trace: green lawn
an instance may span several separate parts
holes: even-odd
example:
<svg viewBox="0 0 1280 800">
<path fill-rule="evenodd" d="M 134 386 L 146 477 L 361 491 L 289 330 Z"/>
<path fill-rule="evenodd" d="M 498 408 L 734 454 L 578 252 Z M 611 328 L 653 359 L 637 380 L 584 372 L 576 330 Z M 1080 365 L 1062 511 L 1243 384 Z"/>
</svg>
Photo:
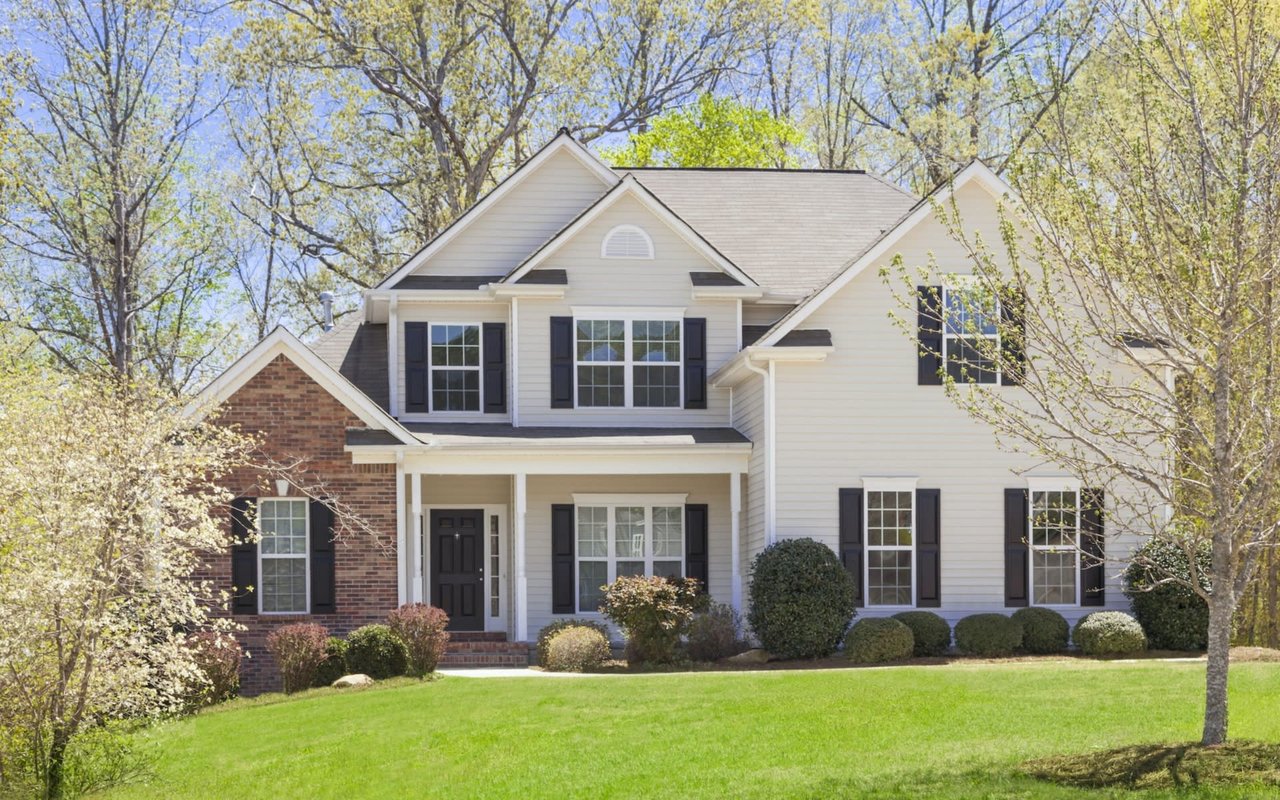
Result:
<svg viewBox="0 0 1280 800">
<path fill-rule="evenodd" d="M 1062 661 L 883 669 L 638 675 L 556 679 L 448 677 L 435 682 L 313 695 L 280 703 L 246 702 L 149 731 L 141 746 L 158 754 L 152 780 L 115 790 L 113 798 L 402 797 L 885 797 L 1079 797 L 1081 793 L 1019 776 L 1016 765 L 1029 757 L 1146 742 L 1198 739 L 1204 664 L 1147 662 L 1132 664 Z M 1232 668 L 1232 735 L 1280 742 L 1280 664 L 1239 664 Z M 1183 793 L 1178 797 L 1256 797 L 1275 788 L 1257 787 Z M 1154 793 L 1086 792 L 1087 797 L 1155 797 Z"/>
</svg>

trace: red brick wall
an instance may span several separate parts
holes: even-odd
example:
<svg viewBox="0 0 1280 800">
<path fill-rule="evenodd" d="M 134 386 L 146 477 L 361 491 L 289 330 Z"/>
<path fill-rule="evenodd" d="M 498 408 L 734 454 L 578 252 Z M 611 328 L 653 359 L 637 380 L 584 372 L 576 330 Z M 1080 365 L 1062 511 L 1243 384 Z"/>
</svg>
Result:
<svg viewBox="0 0 1280 800">
<path fill-rule="evenodd" d="M 360 625 L 381 621 L 397 605 L 395 479 L 394 465 L 354 466 L 344 448 L 347 427 L 364 427 L 364 423 L 284 356 L 278 356 L 225 402 L 220 421 L 260 435 L 262 452 L 282 464 L 304 459 L 292 473 L 300 486 L 322 486 L 361 519 L 367 531 L 340 530 L 336 550 L 336 613 L 323 615 L 238 615 L 234 618 L 247 628 L 236 636 L 250 656 L 242 665 L 242 694 L 253 694 L 280 689 L 279 675 L 264 643 L 268 633 L 279 626 L 300 620 L 326 625 L 334 635 L 344 635 Z M 238 496 L 276 496 L 275 484 L 258 470 L 246 469 L 234 473 L 223 483 Z M 205 575 L 230 588 L 230 548 L 209 561 Z"/>
</svg>

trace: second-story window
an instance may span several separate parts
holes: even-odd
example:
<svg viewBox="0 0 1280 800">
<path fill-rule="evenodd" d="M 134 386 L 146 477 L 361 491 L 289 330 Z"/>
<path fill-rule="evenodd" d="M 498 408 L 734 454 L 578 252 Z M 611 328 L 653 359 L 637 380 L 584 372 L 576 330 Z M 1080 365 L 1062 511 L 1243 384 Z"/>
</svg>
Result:
<svg viewBox="0 0 1280 800">
<path fill-rule="evenodd" d="M 999 383 L 999 362 L 991 356 L 999 346 L 999 304 L 997 298 L 974 282 L 960 282 L 943 288 L 943 357 L 949 377 L 958 382 L 990 384 Z"/>
<path fill-rule="evenodd" d="M 575 321 L 576 343 L 577 405 L 581 407 L 681 407 L 681 321 L 640 319 L 621 320 L 580 319 Z"/>
<path fill-rule="evenodd" d="M 430 360 L 431 382 L 431 408 L 435 411 L 481 411 L 481 343 L 480 326 L 476 324 L 432 324 L 431 329 L 431 347 Z"/>
</svg>

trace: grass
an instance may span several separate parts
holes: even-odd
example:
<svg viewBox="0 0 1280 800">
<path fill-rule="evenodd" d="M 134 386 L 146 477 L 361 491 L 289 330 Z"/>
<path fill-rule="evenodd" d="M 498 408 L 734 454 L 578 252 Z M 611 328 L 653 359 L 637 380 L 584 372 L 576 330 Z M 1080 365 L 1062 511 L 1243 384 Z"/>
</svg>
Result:
<svg viewBox="0 0 1280 800">
<path fill-rule="evenodd" d="M 1084 788 L 1114 787 L 1165 788 L 1212 786 L 1264 781 L 1277 787 L 1275 791 L 1280 793 L 1280 744 L 1236 739 L 1219 746 L 1203 746 L 1196 744 L 1166 745 L 1133 745 L 1101 751 L 1036 759 L 1024 765 L 1028 774 L 1041 779 Z"/>
<path fill-rule="evenodd" d="M 112 798 L 229 797 L 491 797 L 998 798 L 1075 798 L 1083 790 L 1035 779 L 1020 767 L 1027 759 L 1104 750 L 1139 743 L 1186 742 L 1199 737 L 1203 663 L 1059 661 L 881 669 L 628 675 L 569 678 L 445 678 L 430 683 L 400 682 L 344 693 L 322 690 L 282 703 L 275 697 L 242 701 L 144 733 L 140 747 L 155 754 L 154 775 L 146 782 L 118 788 Z M 1244 739 L 1280 743 L 1280 664 L 1250 663 L 1232 667 L 1232 735 Z M 1211 788 L 1095 790 L 1085 796 L 1097 798 L 1204 797 L 1245 799 L 1277 791 L 1273 785 L 1258 783 Z"/>
</svg>

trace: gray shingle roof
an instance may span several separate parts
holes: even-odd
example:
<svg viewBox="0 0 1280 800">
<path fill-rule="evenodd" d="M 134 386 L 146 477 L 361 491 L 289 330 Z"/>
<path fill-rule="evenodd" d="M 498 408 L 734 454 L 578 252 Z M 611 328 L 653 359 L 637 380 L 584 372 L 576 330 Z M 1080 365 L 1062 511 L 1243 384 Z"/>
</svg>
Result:
<svg viewBox="0 0 1280 800">
<path fill-rule="evenodd" d="M 684 445 L 749 444 L 750 440 L 734 428 L 566 427 L 516 427 L 501 423 L 406 423 L 405 427 L 424 441 L 435 439 L 450 444 L 516 443 L 535 440 L 585 444 Z M 346 434 L 347 444 L 352 446 L 397 444 L 395 437 L 385 432 L 372 429 L 348 428 Z"/>
<path fill-rule="evenodd" d="M 826 282 L 837 270 L 862 251 L 917 203 L 917 198 L 875 176 L 850 171 L 659 169 L 619 169 L 632 174 L 722 253 L 768 290 L 797 296 L 806 295 Z"/>
<path fill-rule="evenodd" d="M 374 402 L 384 410 L 389 410 L 389 381 L 388 377 L 387 324 L 372 324 L 364 322 L 362 313 L 353 313 L 343 320 L 331 331 L 321 336 L 310 345 L 317 356 L 338 371 Z"/>
</svg>

